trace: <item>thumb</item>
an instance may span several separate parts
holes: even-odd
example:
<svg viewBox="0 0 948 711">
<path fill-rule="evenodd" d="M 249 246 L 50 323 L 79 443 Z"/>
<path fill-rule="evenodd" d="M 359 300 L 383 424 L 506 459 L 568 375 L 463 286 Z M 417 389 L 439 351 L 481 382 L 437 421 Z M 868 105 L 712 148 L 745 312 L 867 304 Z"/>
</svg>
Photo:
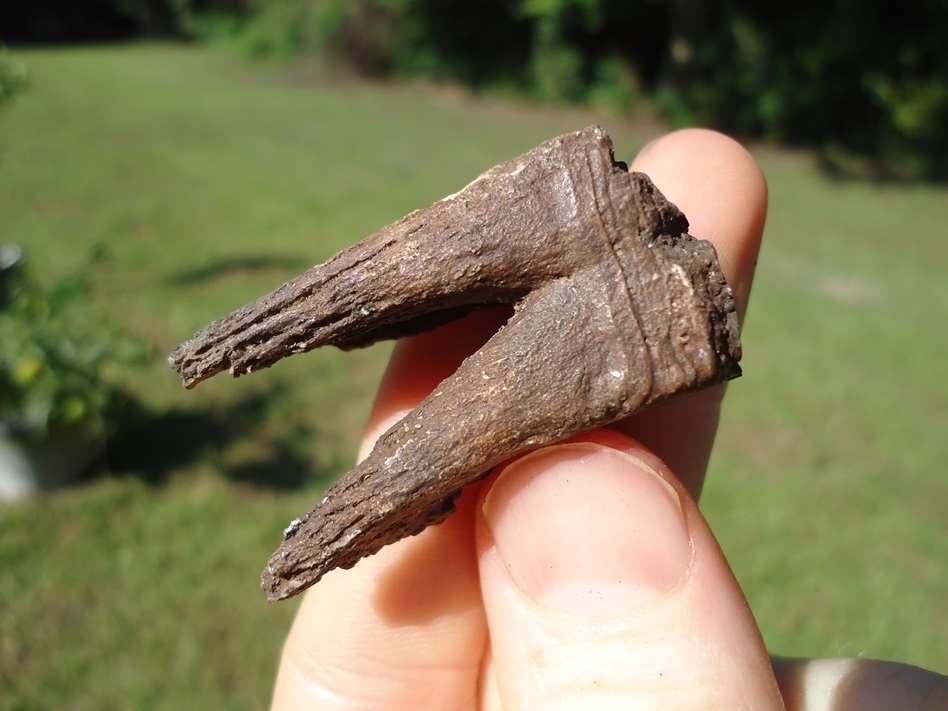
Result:
<svg viewBox="0 0 948 711">
<path fill-rule="evenodd" d="M 783 708 L 767 654 L 748 606 L 708 526 L 685 489 L 656 457 L 635 441 L 613 432 L 602 431 L 537 451 L 506 465 L 484 491 L 477 522 L 480 575 L 490 632 L 495 691 L 504 709 L 680 709 L 713 708 L 766 710 Z"/>
</svg>

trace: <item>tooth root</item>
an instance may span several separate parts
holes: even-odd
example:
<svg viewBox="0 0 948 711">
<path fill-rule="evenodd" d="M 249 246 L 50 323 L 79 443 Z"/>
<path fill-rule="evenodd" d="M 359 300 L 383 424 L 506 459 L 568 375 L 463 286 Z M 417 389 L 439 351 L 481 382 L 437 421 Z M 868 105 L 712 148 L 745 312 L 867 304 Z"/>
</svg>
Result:
<svg viewBox="0 0 948 711">
<path fill-rule="evenodd" d="M 636 334 L 617 334 L 608 310 L 599 303 L 573 297 L 577 288 L 587 295 L 591 287 L 576 282 L 596 277 L 585 275 L 553 281 L 526 297 L 518 313 L 477 352 L 470 357 L 425 400 L 380 438 L 370 456 L 331 487 L 325 500 L 306 517 L 297 535 L 286 541 L 272 557 L 264 575 L 263 586 L 273 601 L 297 594 L 334 567 L 346 568 L 391 542 L 416 533 L 445 516 L 462 489 L 514 454 L 562 439 L 613 421 L 621 409 L 635 410 L 649 394 L 648 369 L 639 358 L 629 359 L 630 340 L 645 348 Z M 589 327 L 604 331 L 603 343 L 615 346 L 591 348 L 568 335 Z M 627 374 L 630 367 L 641 369 L 641 378 L 616 378 L 611 372 Z M 610 285 L 601 284 L 597 291 L 607 291 Z"/>
<path fill-rule="evenodd" d="M 328 569 L 352 566 L 359 558 L 372 554 L 387 543 L 418 532 L 450 512 L 450 503 L 463 487 L 485 474 L 490 468 L 523 447 L 532 430 L 542 431 L 547 417 L 537 410 L 535 427 L 523 421 L 522 412 L 509 421 L 511 409 L 524 407 L 515 369 L 544 370 L 541 355 L 525 342 L 536 339 L 536 317 L 557 300 L 542 297 L 556 290 L 546 286 L 526 299 L 525 306 L 490 341 L 461 365 L 457 372 L 442 382 L 430 396 L 381 437 L 367 459 L 332 486 L 323 502 L 305 517 L 298 531 L 272 556 L 262 581 L 272 600 L 289 597 L 316 582 Z M 569 315 L 562 314 L 564 328 L 570 328 Z"/>
<path fill-rule="evenodd" d="M 491 169 L 457 193 L 427 208 L 414 212 L 310 270 L 270 294 L 213 323 L 175 350 L 168 360 L 189 387 L 226 369 L 236 376 L 270 366 L 284 357 L 326 345 L 359 346 L 410 332 L 398 324 L 417 321 L 420 316 L 473 304 L 514 303 L 541 283 L 575 271 L 602 249 L 595 195 L 614 171 L 611 141 L 601 128 L 550 140 L 518 158 Z"/>
<path fill-rule="evenodd" d="M 415 534 L 446 516 L 461 490 L 510 457 L 609 424 L 636 412 L 739 375 L 729 342 L 719 343 L 714 319 L 704 327 L 677 319 L 682 305 L 727 296 L 703 291 L 702 270 L 691 273 L 655 254 L 657 273 L 673 275 L 665 285 L 650 284 L 655 293 L 639 292 L 640 304 L 630 302 L 627 287 L 608 264 L 592 264 L 577 274 L 550 281 L 524 297 L 512 319 L 424 400 L 380 438 L 368 458 L 333 485 L 323 502 L 307 515 L 297 534 L 282 543 L 265 570 L 262 584 L 272 601 L 289 598 L 313 584 L 332 568 L 347 568 L 391 542 Z M 688 331 L 688 341 L 678 339 L 682 327 Z"/>
</svg>

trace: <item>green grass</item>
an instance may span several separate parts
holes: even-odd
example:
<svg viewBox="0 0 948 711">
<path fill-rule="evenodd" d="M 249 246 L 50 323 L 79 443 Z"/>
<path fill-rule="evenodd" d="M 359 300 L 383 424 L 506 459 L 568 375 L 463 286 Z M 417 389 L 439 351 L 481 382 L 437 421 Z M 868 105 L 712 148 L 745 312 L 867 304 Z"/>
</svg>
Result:
<svg viewBox="0 0 948 711">
<path fill-rule="evenodd" d="M 31 71 L 31 87 L 0 112 L 0 240 L 21 243 L 30 266 L 48 281 L 80 267 L 93 247 L 107 253 L 95 276 L 95 311 L 104 328 L 125 327 L 166 353 L 198 328 L 403 214 L 459 188 L 479 172 L 551 136 L 599 120 L 609 127 L 621 157 L 631 157 L 659 128 L 580 112 L 563 112 L 410 86 L 345 86 L 307 80 L 303 71 L 248 65 L 192 47 L 138 46 L 18 52 Z M 745 335 L 745 377 L 732 385 L 703 504 L 772 647 L 780 653 L 888 657 L 948 671 L 948 477 L 948 388 L 944 376 L 948 319 L 948 190 L 830 180 L 805 156 L 763 148 L 757 152 L 771 185 L 771 214 Z M 257 708 L 265 704 L 294 603 L 268 606 L 256 580 L 286 521 L 309 507 L 330 480 L 349 466 L 388 348 L 382 346 L 345 355 L 331 350 L 294 358 L 257 377 L 213 380 L 186 393 L 161 359 L 127 377 L 153 417 L 113 447 L 111 475 L 0 512 L 0 709 Z"/>
<path fill-rule="evenodd" d="M 948 386 L 943 375 L 948 345 L 948 244 L 943 227 L 948 216 L 948 191 L 933 187 L 837 182 L 816 172 L 808 160 L 767 150 L 759 154 L 773 194 L 766 237 L 745 334 L 746 377 L 732 387 L 704 507 L 761 620 L 768 643 L 785 652 L 888 657 L 948 670 L 948 486 L 945 463 L 948 458 Z"/>
</svg>

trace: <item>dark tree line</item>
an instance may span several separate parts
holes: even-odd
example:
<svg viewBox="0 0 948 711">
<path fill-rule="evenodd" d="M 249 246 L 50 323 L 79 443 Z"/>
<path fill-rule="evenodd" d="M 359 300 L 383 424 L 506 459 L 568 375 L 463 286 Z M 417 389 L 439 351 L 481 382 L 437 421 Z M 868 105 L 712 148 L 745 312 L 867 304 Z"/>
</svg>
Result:
<svg viewBox="0 0 948 711">
<path fill-rule="evenodd" d="M 462 82 L 477 88 L 515 90 L 556 102 L 590 102 L 630 111 L 642 98 L 653 102 L 674 122 L 712 125 L 736 133 L 817 148 L 837 162 L 895 175 L 948 179 L 948 0 L 770 0 L 416 0 L 34 0 L 0 7 L 0 39 L 9 43 L 140 36 L 225 37 L 248 54 L 286 56 L 315 51 L 352 70 L 377 76 L 414 75 Z"/>
</svg>

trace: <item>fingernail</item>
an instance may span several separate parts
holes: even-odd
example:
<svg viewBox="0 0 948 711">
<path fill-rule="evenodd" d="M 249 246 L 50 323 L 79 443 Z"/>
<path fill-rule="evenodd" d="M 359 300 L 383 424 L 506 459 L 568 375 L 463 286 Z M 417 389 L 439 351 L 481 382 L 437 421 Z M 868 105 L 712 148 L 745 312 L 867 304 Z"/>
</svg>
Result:
<svg viewBox="0 0 948 711">
<path fill-rule="evenodd" d="M 497 550 L 517 588 L 544 607 L 571 613 L 598 614 L 633 610 L 668 593 L 685 578 L 693 553 L 678 494 L 675 489 L 647 464 L 633 455 L 592 443 L 572 443 L 544 449 L 515 461 L 502 472 L 484 501 L 483 512 Z"/>
</svg>

